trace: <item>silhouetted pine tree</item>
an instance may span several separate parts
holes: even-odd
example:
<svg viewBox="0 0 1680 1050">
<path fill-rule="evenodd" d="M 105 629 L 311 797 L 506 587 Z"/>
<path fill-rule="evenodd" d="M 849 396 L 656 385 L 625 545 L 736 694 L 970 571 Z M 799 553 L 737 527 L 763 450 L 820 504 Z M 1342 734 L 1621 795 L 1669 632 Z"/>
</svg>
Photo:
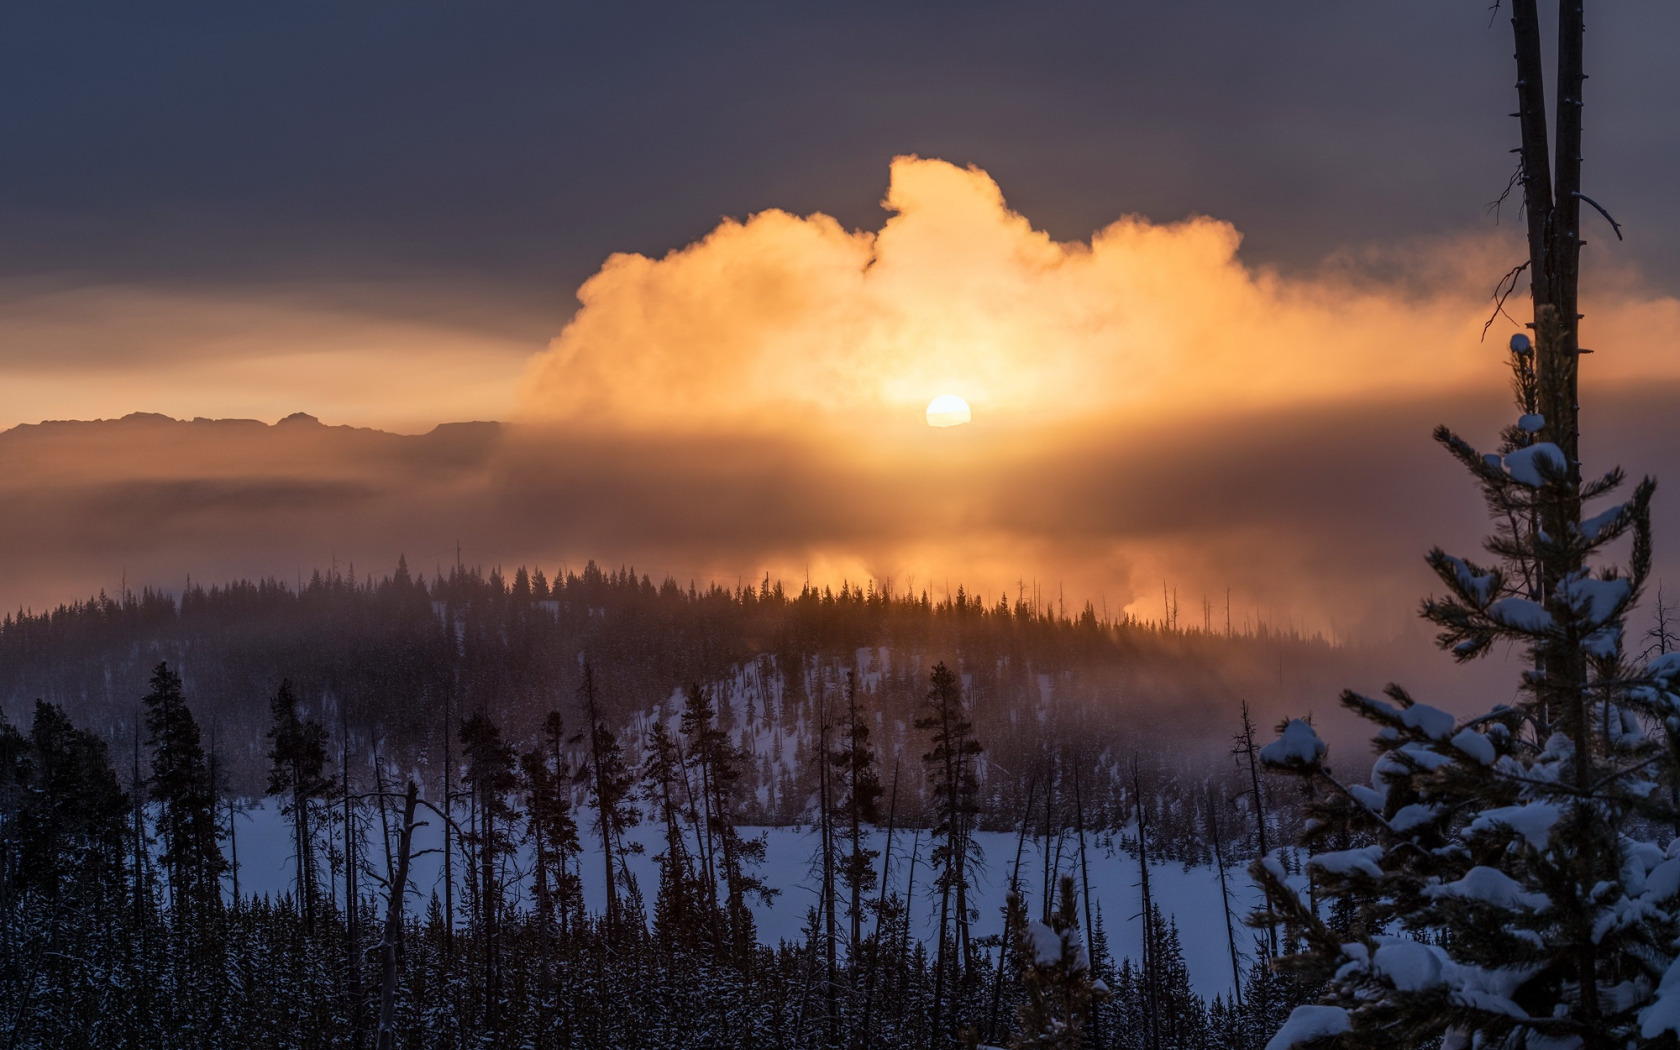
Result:
<svg viewBox="0 0 1680 1050">
<path fill-rule="evenodd" d="M 1028 919 L 1021 896 L 1011 893 L 1008 906 L 1013 913 L 1014 949 L 1020 963 L 1025 999 L 1018 1011 L 1018 1030 L 1010 1045 L 1017 1050 L 1072 1050 L 1085 1044 L 1094 1002 L 1106 997 L 1106 991 L 1094 986 L 1089 955 L 1079 928 L 1073 878 L 1065 876 L 1060 880 L 1058 902 L 1047 923 Z"/>
<path fill-rule="evenodd" d="M 552 931 L 569 932 L 575 914 L 581 906 L 581 884 L 571 865 L 581 849 L 575 817 L 571 811 L 570 792 L 572 778 L 564 753 L 565 738 L 561 714 L 551 710 L 543 721 L 541 742 L 525 751 L 520 759 L 521 782 L 526 796 L 526 840 L 532 845 L 535 918 L 545 939 Z"/>
<path fill-rule="evenodd" d="M 661 871 L 653 918 L 654 943 L 666 952 L 689 952 L 708 939 L 708 928 L 714 919 L 695 875 L 682 818 L 683 770 L 678 745 L 663 721 L 655 722 L 649 734 L 643 768 L 644 798 L 659 818 L 664 828 L 664 850 L 654 858 Z"/>
<path fill-rule="evenodd" d="M 718 726 L 710 693 L 698 686 L 690 685 L 679 727 L 687 744 L 687 756 L 697 766 L 705 813 L 705 834 L 716 877 L 722 880 L 724 889 L 723 914 L 728 959 L 744 973 L 749 973 L 756 944 L 756 923 L 746 903 L 749 895 L 768 901 L 777 893 L 752 871 L 764 860 L 766 846 L 763 838 L 749 839 L 740 834 L 737 824 L 738 810 L 745 796 L 744 774 L 749 767 L 747 757 Z"/>
<path fill-rule="evenodd" d="M 840 868 L 841 878 L 849 896 L 847 912 L 851 925 L 849 960 L 855 966 L 862 939 L 862 924 L 865 910 L 864 898 L 876 885 L 875 861 L 880 852 L 867 847 L 863 825 L 878 823 L 883 792 L 865 712 L 859 702 L 855 672 L 848 672 L 846 683 L 846 707 L 839 748 L 830 755 L 842 793 L 837 809 L 848 838 L 848 848 Z"/>
<path fill-rule="evenodd" d="M 930 731 L 931 750 L 923 754 L 924 767 L 934 795 L 934 836 L 937 842 L 931 855 L 941 902 L 939 938 L 935 961 L 933 1024 L 937 1033 L 948 1020 L 948 1039 L 955 1042 L 962 1020 L 959 1005 L 969 986 L 969 930 L 973 916 L 968 901 L 971 867 L 979 852 L 972 834 L 978 814 L 978 782 L 975 763 L 983 748 L 973 736 L 973 728 L 962 701 L 961 684 L 942 661 L 931 670 L 926 713 L 915 720 L 915 728 Z M 948 977 L 952 995 L 948 1005 L 945 996 Z"/>
<path fill-rule="evenodd" d="M 625 896 L 632 887 L 624 856 L 633 847 L 625 842 L 624 831 L 639 824 L 641 813 L 631 800 L 636 780 L 624 757 L 622 747 L 603 719 L 598 705 L 592 670 L 586 662 L 583 681 L 579 688 L 589 723 L 587 732 L 589 760 L 573 775 L 577 781 L 587 784 L 591 802 L 596 811 L 596 827 L 602 846 L 606 893 L 605 934 L 610 943 L 626 931 Z"/>
<path fill-rule="evenodd" d="M 460 737 L 466 768 L 464 782 L 471 790 L 472 808 L 466 845 L 477 853 L 477 920 L 475 933 L 480 942 L 485 1027 L 492 1032 L 499 1031 L 502 996 L 502 927 L 504 906 L 502 887 L 502 859 L 511 852 L 514 815 L 508 796 L 518 786 L 513 749 L 503 741 L 498 727 L 481 711 L 461 722 Z"/>
<path fill-rule="evenodd" d="M 325 773 L 327 732 L 317 720 L 301 718 L 290 680 L 283 680 L 270 704 L 272 723 L 268 732 L 270 768 L 267 792 L 282 799 L 281 812 L 293 825 L 293 851 L 296 862 L 296 899 L 303 914 L 306 931 L 313 931 L 318 893 L 315 848 L 318 800 L 328 792 L 332 782 Z"/>
</svg>

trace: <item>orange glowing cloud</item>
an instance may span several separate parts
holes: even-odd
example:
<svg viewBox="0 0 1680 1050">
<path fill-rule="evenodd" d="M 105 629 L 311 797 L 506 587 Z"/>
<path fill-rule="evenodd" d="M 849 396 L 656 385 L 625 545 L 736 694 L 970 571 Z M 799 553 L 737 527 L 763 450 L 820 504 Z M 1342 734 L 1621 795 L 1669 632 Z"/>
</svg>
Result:
<svg viewBox="0 0 1680 1050">
<path fill-rule="evenodd" d="M 1057 242 L 1009 209 L 998 186 L 982 170 L 902 156 L 893 162 L 885 207 L 891 214 L 879 232 L 847 231 L 825 215 L 799 218 L 777 209 L 722 223 L 703 240 L 659 258 L 614 254 L 578 292 L 582 307 L 551 347 L 531 362 L 518 399 L 522 419 L 584 427 L 646 431 L 807 429 L 817 420 L 854 429 L 860 421 L 915 418 L 935 395 L 955 394 L 973 406 L 975 419 L 1029 426 L 1227 413 L 1281 405 L 1399 397 L 1487 382 L 1509 324 L 1500 323 L 1490 346 L 1478 343 L 1490 306 L 1486 288 L 1521 247 L 1499 236 L 1433 246 L 1432 257 L 1407 260 L 1417 276 L 1408 295 L 1363 278 L 1350 265 L 1295 279 L 1247 266 L 1236 255 L 1241 237 L 1231 225 L 1204 216 L 1166 225 L 1125 217 L 1081 242 Z M 1659 299 L 1615 304 L 1596 336 L 1619 343 L 1636 331 L 1680 331 L 1680 303 Z M 1680 362 L 1641 339 L 1611 364 L 1613 377 L 1680 375 Z"/>
</svg>

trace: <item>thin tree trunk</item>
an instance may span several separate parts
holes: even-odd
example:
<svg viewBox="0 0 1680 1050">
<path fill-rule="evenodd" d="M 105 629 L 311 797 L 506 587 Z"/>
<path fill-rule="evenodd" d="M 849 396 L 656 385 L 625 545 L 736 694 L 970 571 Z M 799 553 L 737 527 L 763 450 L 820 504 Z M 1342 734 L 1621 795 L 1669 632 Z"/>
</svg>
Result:
<svg viewBox="0 0 1680 1050">
<path fill-rule="evenodd" d="M 229 812 L 229 832 L 231 863 L 232 895 L 233 906 L 237 909 L 240 903 L 239 866 L 237 847 L 237 818 L 238 814 L 235 800 L 230 798 L 228 802 Z"/>
<path fill-rule="evenodd" d="M 849 764 L 849 784 L 851 836 L 852 853 L 851 857 L 850 914 L 852 930 L 848 956 L 850 964 L 855 967 L 861 939 L 862 853 L 862 818 L 859 803 L 859 760 L 856 750 L 858 746 L 856 698 L 856 670 L 848 672 L 848 745 L 851 757 Z"/>
<path fill-rule="evenodd" d="M 354 826 L 349 781 L 347 713 L 341 703 L 342 763 L 345 875 L 346 929 L 346 959 L 352 1046 L 356 1050 L 360 1050 L 364 1044 L 362 1021 L 363 994 L 362 990 L 358 922 L 358 893 Z"/>
<path fill-rule="evenodd" d="M 832 729 L 827 692 L 822 690 L 823 710 L 818 742 L 820 831 L 822 854 L 822 905 L 824 922 L 826 1034 L 829 1045 L 833 1044 L 838 1026 L 836 989 L 837 981 L 837 941 L 835 841 L 829 737 Z"/>
<path fill-rule="evenodd" d="M 901 971 L 907 975 L 909 970 L 909 954 L 911 903 L 913 899 L 915 870 L 919 856 L 919 829 L 913 836 L 911 863 L 908 874 L 905 901 L 905 911 L 900 951 L 901 961 Z"/>
<path fill-rule="evenodd" d="M 1013 910 L 1006 907 L 1004 927 L 999 952 L 997 971 L 987 1024 L 988 1040 L 994 1043 L 998 1041 L 998 1023 L 1006 962 L 1013 932 Z M 1017 847 L 1010 882 L 1010 895 L 1020 896 L 1020 872 L 1027 830 L 1031 822 L 1032 805 L 1037 779 L 1035 775 L 1029 779 L 1028 791 L 1018 833 Z"/>
<path fill-rule="evenodd" d="M 1047 757 L 1046 796 L 1044 802 L 1043 847 L 1042 855 L 1044 872 L 1041 890 L 1041 921 L 1048 923 L 1051 917 L 1052 877 L 1051 854 L 1051 841 L 1053 814 L 1052 807 L 1055 782 L 1055 768 L 1053 759 Z"/>
<path fill-rule="evenodd" d="M 394 872 L 391 876 L 384 934 L 380 945 L 381 971 L 381 1003 L 378 1027 L 376 1050 L 394 1050 L 396 1043 L 395 1010 L 398 981 L 398 959 L 403 931 L 403 908 L 411 856 L 412 833 L 416 826 L 417 786 L 411 779 L 407 785 L 402 826 L 399 835 Z"/>
<path fill-rule="evenodd" d="M 899 775 L 899 764 L 895 761 L 893 782 L 889 804 L 889 810 L 881 876 L 881 884 L 877 908 L 877 918 L 861 1027 L 863 1040 L 867 1040 L 872 1030 L 872 1015 L 874 993 L 878 974 L 885 955 L 882 925 L 886 909 L 896 812 L 896 799 Z"/>
<path fill-rule="evenodd" d="M 948 879 L 942 879 L 941 896 L 940 923 L 935 966 L 935 987 L 932 1005 L 932 1025 L 931 1030 L 935 1039 L 942 1039 L 941 1022 L 945 982 L 948 933 L 948 917 L 951 893 L 951 887 Z"/>
<path fill-rule="evenodd" d="M 1219 877 L 1233 978 L 1233 1001 L 1238 1012 L 1242 1012 L 1240 958 L 1235 939 L 1233 919 L 1217 811 L 1210 791 L 1207 798 L 1208 814 L 1208 825 Z"/>
<path fill-rule="evenodd" d="M 445 949 L 446 961 L 453 961 L 453 935 L 455 930 L 454 909 L 453 860 L 453 763 L 451 743 L 452 733 L 452 710 L 453 688 L 446 691 L 444 729 L 444 792 L 442 803 L 445 811 L 443 834 L 445 929 Z"/>
<path fill-rule="evenodd" d="M 1262 859 L 1269 854 L 1267 835 L 1267 818 L 1258 771 L 1257 750 L 1254 735 L 1255 731 L 1246 700 L 1240 704 L 1241 722 L 1241 731 L 1237 738 L 1233 754 L 1243 757 L 1246 761 L 1250 775 L 1252 796 L 1254 802 L 1259 853 Z M 1268 940 L 1269 958 L 1275 958 L 1278 953 L 1276 923 L 1271 921 L 1272 910 L 1269 899 L 1265 907 L 1268 918 L 1266 925 Z"/>
<path fill-rule="evenodd" d="M 1082 882 L 1082 892 L 1084 903 L 1086 944 L 1091 947 L 1089 963 L 1093 971 L 1099 962 L 1095 950 L 1091 891 L 1087 858 L 1079 764 L 1077 758 L 1074 763 L 1073 780 L 1075 803 L 1075 814 Z M 1090 1030 L 1092 1047 L 1100 1047 L 1100 1018 L 1093 1006 L 1090 1012 Z"/>
<path fill-rule="evenodd" d="M 1148 1046 L 1149 1050 L 1160 1050 L 1160 1007 L 1155 940 L 1156 933 L 1147 857 L 1146 811 L 1135 757 L 1133 763 L 1134 796 L 1136 801 L 1138 854 L 1143 915 L 1143 960 Z"/>
<path fill-rule="evenodd" d="M 619 909 L 613 863 L 612 809 L 607 796 L 599 742 L 598 717 L 591 665 L 586 662 L 584 668 L 584 687 L 589 723 L 589 735 L 593 768 L 595 773 L 600 833 L 603 847 L 606 895 L 606 929 L 609 942 L 615 941 Z"/>
</svg>

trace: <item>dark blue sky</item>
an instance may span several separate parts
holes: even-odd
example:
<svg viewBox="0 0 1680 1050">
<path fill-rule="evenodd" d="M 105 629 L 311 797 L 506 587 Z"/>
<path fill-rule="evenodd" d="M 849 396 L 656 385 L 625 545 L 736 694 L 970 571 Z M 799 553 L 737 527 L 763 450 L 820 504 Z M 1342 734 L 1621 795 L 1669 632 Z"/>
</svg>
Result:
<svg viewBox="0 0 1680 1050">
<path fill-rule="evenodd" d="M 188 286 L 463 275 L 535 311 L 537 328 L 568 315 L 574 288 L 613 250 L 659 253 L 702 235 L 720 218 L 776 206 L 874 228 L 890 156 L 908 151 L 981 166 L 998 179 L 1013 206 L 1061 238 L 1081 237 L 1127 211 L 1166 221 L 1199 211 L 1236 223 L 1251 261 L 1307 266 L 1337 248 L 1485 226 L 1483 206 L 1502 189 L 1516 141 L 1508 22 L 1465 0 L 1370 4 L 1199 0 L 1147 3 L 804 4 L 778 3 L 12 4 L 0 24 L 0 277 Z M 1630 231 L 1617 253 L 1666 290 L 1680 282 L 1680 121 L 1679 4 L 1622 0 L 1590 10 L 1586 186 Z"/>
</svg>

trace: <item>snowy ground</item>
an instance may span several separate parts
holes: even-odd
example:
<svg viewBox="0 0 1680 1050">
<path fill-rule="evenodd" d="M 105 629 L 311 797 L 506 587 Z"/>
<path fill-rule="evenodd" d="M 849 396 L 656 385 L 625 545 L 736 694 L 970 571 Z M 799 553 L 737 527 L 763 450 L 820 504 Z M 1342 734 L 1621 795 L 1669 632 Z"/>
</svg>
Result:
<svg viewBox="0 0 1680 1050">
<path fill-rule="evenodd" d="M 1151 864 L 1151 890 L 1162 911 L 1176 920 L 1193 986 L 1201 995 L 1230 994 L 1231 968 L 1218 876 L 1212 868 Z M 817 882 L 811 864 L 818 837 L 809 829 L 772 828 L 761 831 L 768 838 L 767 860 L 759 871 L 768 884 L 782 889 L 770 906 L 753 906 L 762 939 L 768 943 L 800 938 L 808 910 L 815 904 Z M 1114 957 L 1141 957 L 1139 869 L 1136 860 L 1104 839 L 1088 836 L 1087 851 L 1094 901 L 1101 911 Z M 241 814 L 238 831 L 239 888 L 242 894 L 278 894 L 292 887 L 295 875 L 290 832 L 272 799 Z M 1004 901 L 1017 846 L 1014 834 L 981 832 L 978 837 L 985 856 L 973 897 L 981 913 L 973 931 L 976 937 L 1001 933 Z M 891 876 L 894 892 L 903 892 L 914 845 L 917 857 L 911 915 L 914 928 L 931 940 L 937 930 L 937 899 L 931 897 L 928 832 L 900 832 L 894 838 Z M 443 893 L 440 825 L 435 821 L 416 831 L 414 851 L 437 849 L 413 859 L 411 910 L 422 910 L 432 891 Z M 630 866 L 650 904 L 658 883 L 653 854 L 660 849 L 658 829 L 643 825 L 631 834 L 646 850 L 630 859 Z M 1035 909 L 1044 874 L 1043 842 L 1027 839 L 1020 875 L 1031 907 Z M 598 846 L 582 858 L 582 873 L 587 907 L 597 912 L 604 907 L 603 870 Z M 1258 904 L 1262 896 L 1244 872 L 1229 870 L 1233 913 L 1239 918 Z M 1071 836 L 1061 842 L 1060 870 L 1079 879 L 1077 840 Z M 376 870 L 383 870 L 384 857 L 374 833 L 371 847 Z M 1252 949 L 1252 932 L 1237 926 L 1238 947 Z M 884 845 L 885 833 L 874 835 L 874 848 Z M 463 877 L 457 855 L 457 893 Z M 1050 842 L 1053 863 L 1058 848 Z"/>
</svg>

